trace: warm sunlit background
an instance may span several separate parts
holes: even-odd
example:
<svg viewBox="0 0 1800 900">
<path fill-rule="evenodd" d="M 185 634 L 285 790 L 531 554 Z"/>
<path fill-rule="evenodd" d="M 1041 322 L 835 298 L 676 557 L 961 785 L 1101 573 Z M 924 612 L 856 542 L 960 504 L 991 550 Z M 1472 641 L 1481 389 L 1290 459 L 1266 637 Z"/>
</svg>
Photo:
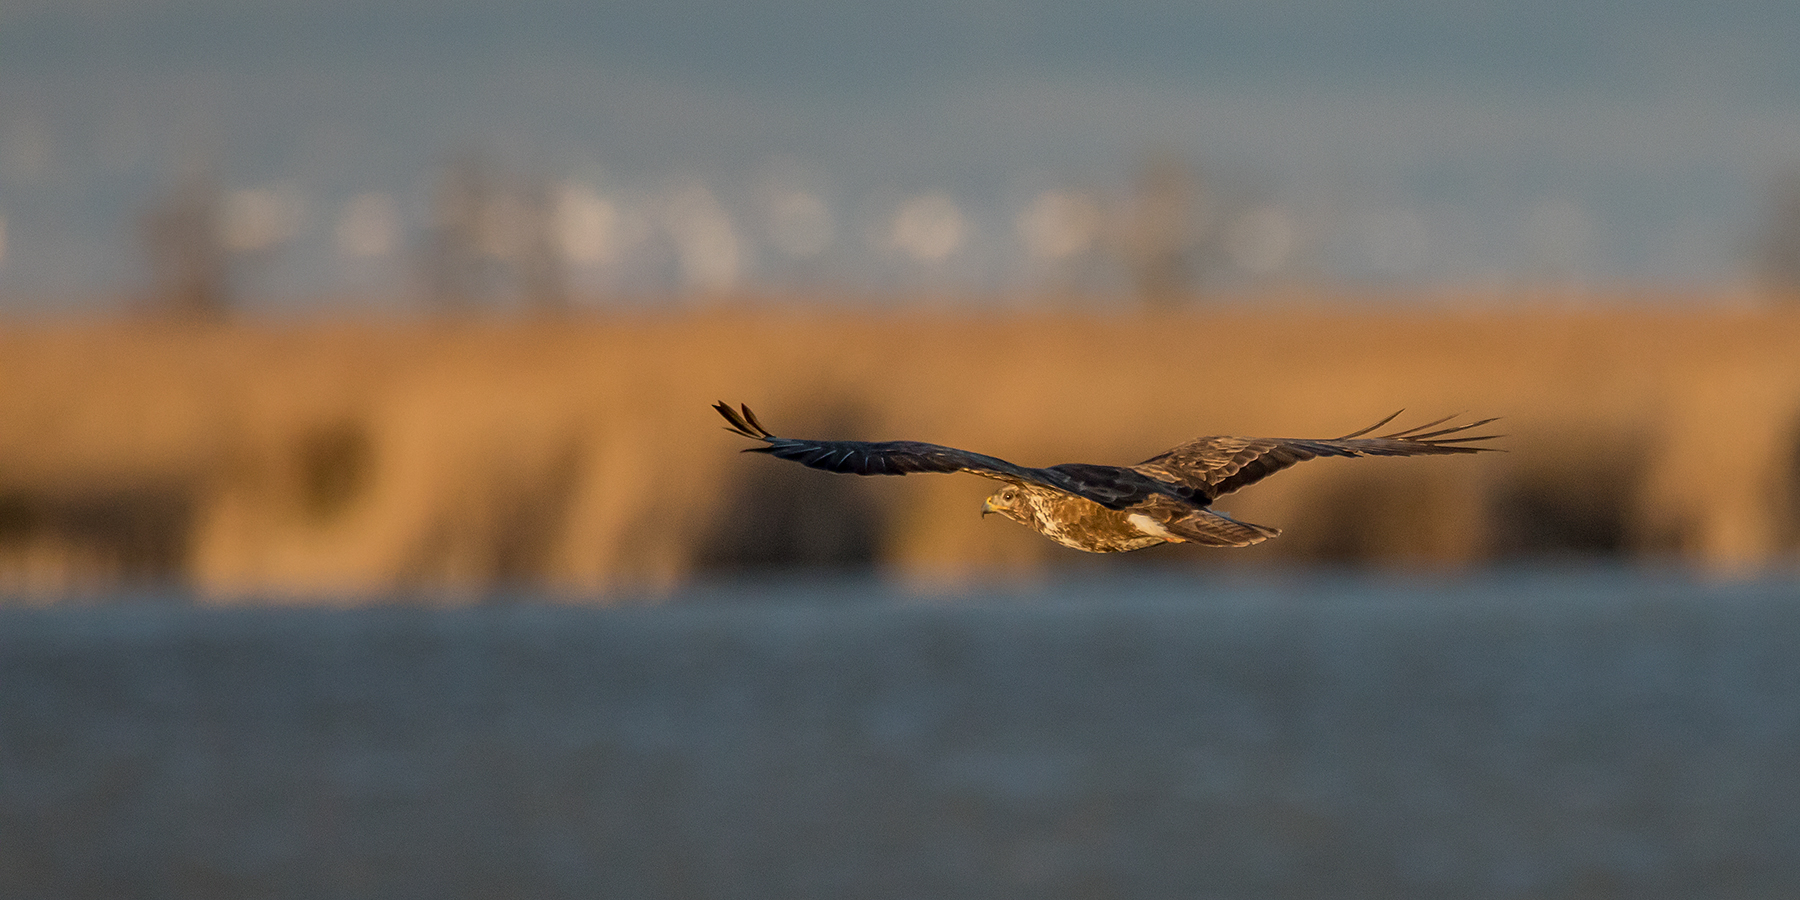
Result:
<svg viewBox="0 0 1800 900">
<path fill-rule="evenodd" d="M 0 606 L 0 892 L 32 896 L 1082 896 L 1763 897 L 1793 893 L 1800 722 L 1791 702 L 1800 498 L 1800 5 L 1777 2 L 972 2 L 0 0 Z M 1029 464 L 1134 462 L 1198 434 L 1333 437 L 1405 408 L 1403 423 L 1499 415 L 1504 455 L 1308 463 L 1220 505 L 1285 535 L 1246 551 L 1175 547 L 1090 558 L 978 510 L 992 483 L 961 475 L 856 480 L 744 454 L 708 406 L 744 401 L 778 434 L 944 442 Z"/>
<path fill-rule="evenodd" d="M 1787 43 L 1800 14 L 1782 4 L 1452 7 L 1439 4 L 771 4 L 12 2 L 0 8 L 0 410 L 0 580 L 37 596 L 132 582 L 232 598 L 530 586 L 580 594 L 671 586 L 712 570 L 828 565 L 934 579 L 1087 562 L 975 512 L 983 483 L 848 484 L 735 457 L 705 407 L 716 399 L 750 402 L 779 430 L 945 442 L 1032 462 L 1132 462 L 1197 433 L 1339 435 L 1403 406 L 1425 418 L 1461 411 L 1506 417 L 1510 456 L 1470 461 L 1322 466 L 1260 486 L 1232 509 L 1289 529 L 1284 541 L 1236 555 L 1157 550 L 1156 564 L 1392 563 L 1442 567 L 1574 556 L 1694 563 L 1741 572 L 1790 563 L 1800 535 L 1800 326 L 1788 301 L 1800 279 L 1800 66 Z"/>
</svg>

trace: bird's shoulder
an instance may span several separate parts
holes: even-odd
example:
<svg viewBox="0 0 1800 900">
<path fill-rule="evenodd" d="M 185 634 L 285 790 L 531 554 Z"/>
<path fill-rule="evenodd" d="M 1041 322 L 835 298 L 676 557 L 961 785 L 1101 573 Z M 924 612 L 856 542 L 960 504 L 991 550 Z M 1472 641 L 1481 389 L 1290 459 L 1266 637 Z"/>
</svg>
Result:
<svg viewBox="0 0 1800 900">
<path fill-rule="evenodd" d="M 1130 468 L 1156 480 L 1197 488 L 1212 496 L 1229 492 L 1296 463 L 1321 454 L 1317 442 L 1289 439 L 1230 436 L 1206 436 L 1187 441 Z"/>
<path fill-rule="evenodd" d="M 1282 439 L 1218 435 L 1196 438 L 1182 443 L 1147 459 L 1131 468 L 1147 474 L 1166 476 L 1174 474 L 1234 470 L 1249 461 L 1274 451 L 1288 442 Z"/>
</svg>

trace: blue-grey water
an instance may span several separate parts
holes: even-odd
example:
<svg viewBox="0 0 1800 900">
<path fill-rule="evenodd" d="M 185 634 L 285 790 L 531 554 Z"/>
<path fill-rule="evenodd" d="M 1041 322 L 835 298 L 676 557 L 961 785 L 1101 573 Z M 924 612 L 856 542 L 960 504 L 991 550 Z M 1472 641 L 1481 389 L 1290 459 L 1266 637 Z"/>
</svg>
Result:
<svg viewBox="0 0 1800 900">
<path fill-rule="evenodd" d="M 1800 895 L 1800 585 L 1791 577 L 1720 583 L 1673 573 L 1510 571 L 1455 578 L 1304 575 L 1279 579 L 1147 573 L 927 594 L 866 579 L 774 579 L 703 584 L 656 604 L 603 609 L 531 601 L 474 608 L 220 609 L 143 602 L 0 611 L 0 897 L 972 897 L 1771 897 Z"/>
</svg>

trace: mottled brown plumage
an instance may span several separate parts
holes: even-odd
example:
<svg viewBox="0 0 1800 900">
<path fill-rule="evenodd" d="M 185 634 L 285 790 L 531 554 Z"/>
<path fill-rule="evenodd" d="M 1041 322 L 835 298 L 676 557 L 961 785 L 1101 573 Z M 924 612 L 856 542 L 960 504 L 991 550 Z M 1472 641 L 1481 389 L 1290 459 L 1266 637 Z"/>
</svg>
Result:
<svg viewBox="0 0 1800 900">
<path fill-rule="evenodd" d="M 1297 463 L 1319 457 L 1400 456 L 1465 454 L 1494 449 L 1469 445 L 1495 435 L 1466 436 L 1466 432 L 1495 420 L 1488 419 L 1440 428 L 1449 418 L 1381 436 L 1364 437 L 1398 417 L 1398 412 L 1365 429 L 1334 439 L 1284 439 L 1217 436 L 1197 438 L 1129 467 L 1073 463 L 1034 469 L 972 452 L 921 442 L 826 441 L 775 437 L 765 429 L 746 405 L 736 410 L 721 402 L 714 407 L 736 433 L 765 443 L 745 451 L 765 453 L 827 471 L 862 475 L 967 472 L 1007 483 L 984 502 L 983 515 L 992 511 L 1025 525 L 1066 546 L 1090 552 L 1129 551 L 1167 542 L 1189 542 L 1212 546 L 1248 546 L 1279 535 L 1279 529 L 1240 522 L 1209 508 L 1212 501 Z"/>
</svg>

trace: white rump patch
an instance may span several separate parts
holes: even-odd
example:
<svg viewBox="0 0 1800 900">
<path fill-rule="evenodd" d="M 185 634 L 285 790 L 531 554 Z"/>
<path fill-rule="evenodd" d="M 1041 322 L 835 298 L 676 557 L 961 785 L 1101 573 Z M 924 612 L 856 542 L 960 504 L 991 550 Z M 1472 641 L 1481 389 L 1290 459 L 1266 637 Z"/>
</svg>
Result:
<svg viewBox="0 0 1800 900">
<path fill-rule="evenodd" d="M 1127 521 L 1142 532 L 1172 542 L 1185 542 L 1185 539 L 1173 534 L 1161 523 L 1147 514 L 1139 513 L 1133 513 L 1126 516 Z"/>
</svg>

